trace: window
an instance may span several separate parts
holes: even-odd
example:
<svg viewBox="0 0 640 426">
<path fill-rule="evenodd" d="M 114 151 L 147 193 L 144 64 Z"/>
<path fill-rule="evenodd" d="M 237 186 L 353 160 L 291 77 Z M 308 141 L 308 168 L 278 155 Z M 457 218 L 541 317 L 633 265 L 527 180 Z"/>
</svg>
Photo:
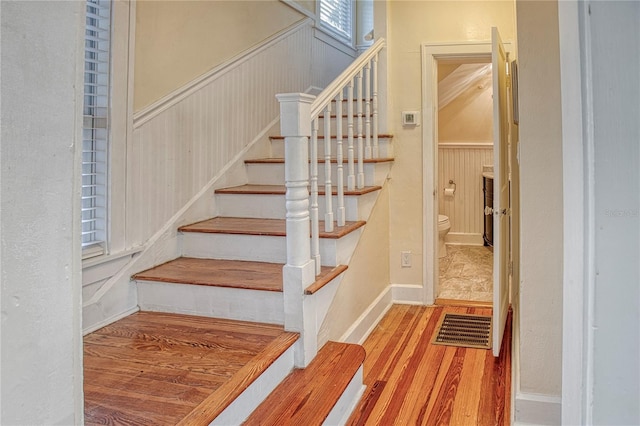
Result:
<svg viewBox="0 0 640 426">
<path fill-rule="evenodd" d="M 110 73 L 111 0 L 86 0 L 85 62 L 84 75 L 83 136 L 82 169 L 82 236 L 83 258 L 99 255 L 106 251 L 107 232 L 107 194 L 109 133 Z"/>
<path fill-rule="evenodd" d="M 351 44 L 353 37 L 353 5 L 352 0 L 320 0 L 320 17 L 321 25 L 327 30 L 338 37 L 338 38 Z"/>
</svg>

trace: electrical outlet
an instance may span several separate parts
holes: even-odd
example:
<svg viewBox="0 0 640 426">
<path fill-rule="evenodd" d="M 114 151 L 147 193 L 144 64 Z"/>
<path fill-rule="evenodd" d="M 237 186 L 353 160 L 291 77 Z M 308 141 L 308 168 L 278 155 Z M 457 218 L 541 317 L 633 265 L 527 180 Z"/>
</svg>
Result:
<svg viewBox="0 0 640 426">
<path fill-rule="evenodd" d="M 401 267 L 406 268 L 410 268 L 412 265 L 412 255 L 410 251 L 402 251 L 401 254 Z"/>
</svg>

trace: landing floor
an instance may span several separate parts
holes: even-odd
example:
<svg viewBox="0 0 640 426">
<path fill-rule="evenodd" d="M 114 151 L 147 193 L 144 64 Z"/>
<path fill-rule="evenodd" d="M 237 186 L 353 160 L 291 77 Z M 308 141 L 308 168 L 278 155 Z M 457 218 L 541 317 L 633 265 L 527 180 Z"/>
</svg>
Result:
<svg viewBox="0 0 640 426">
<path fill-rule="evenodd" d="M 495 359 L 489 350 L 433 345 L 430 342 L 440 316 L 447 312 L 468 313 L 491 315 L 491 308 L 435 307 L 394 305 L 377 326 L 363 345 L 365 349 L 364 378 L 367 389 L 360 402 L 349 420 L 348 425 L 444 425 L 459 426 L 482 425 L 508 425 L 510 421 L 511 365 L 511 314 L 508 319 L 500 357 Z"/>
<path fill-rule="evenodd" d="M 297 335 L 284 332 L 281 326 L 173 314 L 138 312 L 88 335 L 84 338 L 84 378 L 85 424 L 174 425 L 184 419 L 198 407 L 198 411 L 214 412 L 224 408 L 233 398 L 234 393 L 245 389 L 252 375 L 259 374 L 263 369 L 261 363 L 270 363 L 297 339 Z"/>
</svg>

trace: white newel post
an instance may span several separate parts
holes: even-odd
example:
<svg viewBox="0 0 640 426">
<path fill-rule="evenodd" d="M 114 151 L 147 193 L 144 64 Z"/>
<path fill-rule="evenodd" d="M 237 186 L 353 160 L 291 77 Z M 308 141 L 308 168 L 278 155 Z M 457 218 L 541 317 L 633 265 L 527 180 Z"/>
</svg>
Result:
<svg viewBox="0 0 640 426">
<path fill-rule="evenodd" d="M 281 132 L 285 142 L 286 232 L 287 264 L 283 267 L 283 282 L 285 325 L 287 331 L 299 332 L 301 335 L 295 355 L 295 363 L 297 367 L 305 367 L 317 353 L 317 334 L 313 304 L 305 301 L 304 289 L 315 281 L 315 262 L 311 259 L 310 250 L 309 183 L 309 138 L 311 134 L 311 105 L 316 96 L 298 93 L 276 95 L 280 105 Z"/>
</svg>

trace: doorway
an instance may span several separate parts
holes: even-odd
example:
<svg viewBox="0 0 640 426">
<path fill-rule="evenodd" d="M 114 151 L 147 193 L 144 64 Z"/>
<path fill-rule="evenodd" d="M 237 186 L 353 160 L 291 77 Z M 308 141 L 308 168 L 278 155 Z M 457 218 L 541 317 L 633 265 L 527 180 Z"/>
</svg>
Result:
<svg viewBox="0 0 640 426">
<path fill-rule="evenodd" d="M 491 305 L 493 282 L 492 217 L 484 206 L 492 206 L 493 180 L 493 99 L 491 55 L 462 58 L 440 57 L 436 59 L 437 101 L 436 111 L 437 135 L 435 152 L 438 181 L 437 191 L 438 195 L 437 211 L 438 223 L 438 283 L 435 304 L 450 304 L 467 303 Z"/>
<path fill-rule="evenodd" d="M 424 304 L 434 304 L 440 293 L 440 281 L 439 234 L 438 229 L 441 198 L 444 203 L 445 189 L 455 189 L 454 198 L 461 193 L 461 188 L 454 178 L 439 174 L 441 157 L 439 153 L 438 88 L 438 64 L 442 63 L 455 69 L 454 65 L 487 63 L 491 57 L 492 48 L 491 43 L 466 43 L 464 44 L 426 44 L 422 46 L 423 110 L 423 189 L 424 193 L 423 216 L 424 266 L 423 270 L 424 284 Z M 458 232 L 454 227 L 447 241 L 456 245 L 473 245 L 481 249 L 485 248 L 483 241 L 484 228 L 479 232 Z M 493 164 L 493 158 L 485 157 L 483 166 Z M 478 214 L 482 221 L 484 216 L 482 209 Z M 509 43 L 505 43 L 506 51 L 511 50 Z M 481 170 L 477 179 L 481 180 L 483 170 Z M 457 141 L 460 147 L 465 141 Z M 483 193 L 479 191 L 478 198 L 482 197 Z M 441 74 L 446 74 L 448 70 L 443 70 Z M 444 260 L 443 267 L 447 267 Z M 493 269 L 495 271 L 495 259 Z"/>
</svg>

